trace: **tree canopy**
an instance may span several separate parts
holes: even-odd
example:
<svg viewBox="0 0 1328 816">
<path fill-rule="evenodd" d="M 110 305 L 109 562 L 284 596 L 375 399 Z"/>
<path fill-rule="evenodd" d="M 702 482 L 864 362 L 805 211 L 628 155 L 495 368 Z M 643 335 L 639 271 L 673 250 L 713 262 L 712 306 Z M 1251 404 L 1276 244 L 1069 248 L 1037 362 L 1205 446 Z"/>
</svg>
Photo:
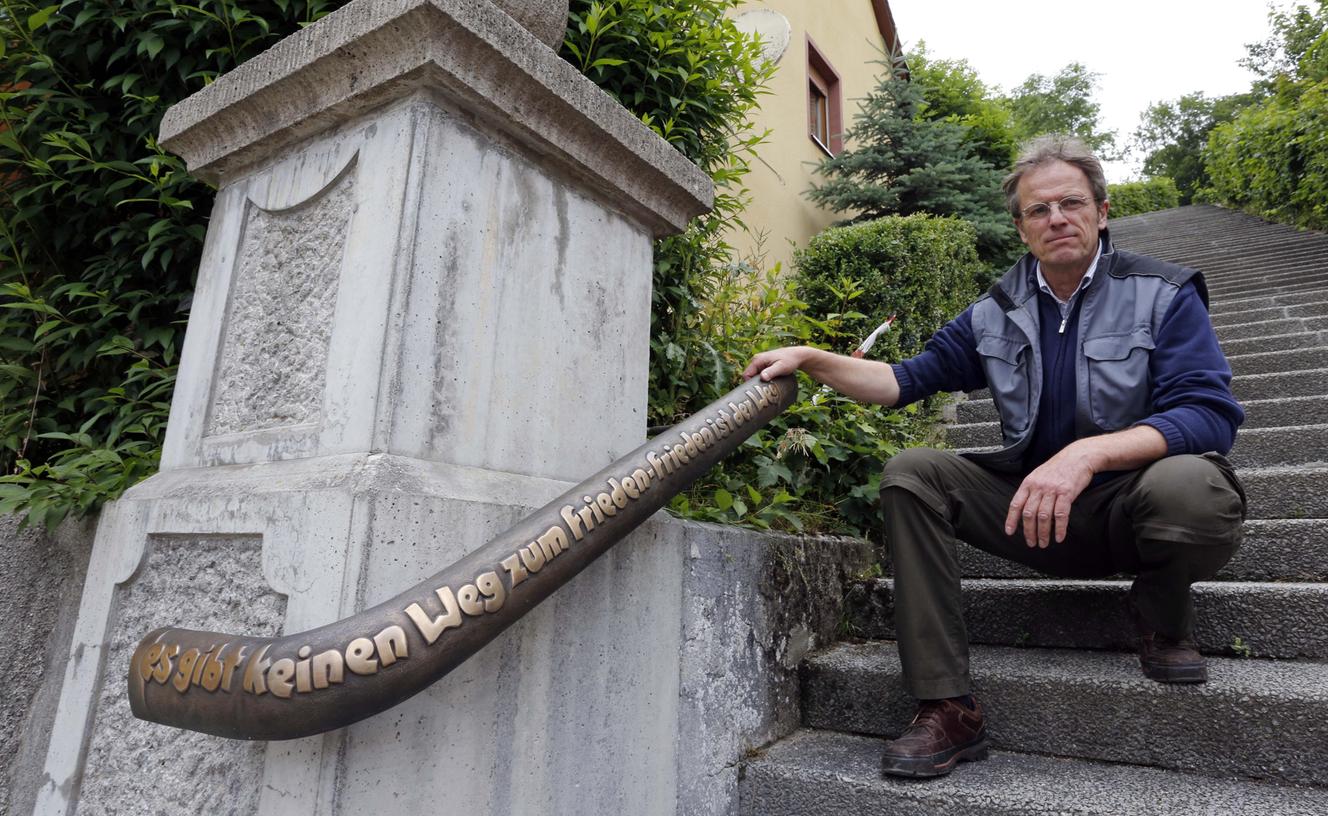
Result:
<svg viewBox="0 0 1328 816">
<path fill-rule="evenodd" d="M 1016 139 L 1021 142 L 1040 135 L 1056 133 L 1078 136 L 1102 159 L 1117 158 L 1116 135 L 1114 131 L 1101 130 L 1099 104 L 1095 100 L 1098 76 L 1078 62 L 1068 64 L 1053 76 L 1033 74 L 1011 91 L 1008 100 Z"/>
</svg>

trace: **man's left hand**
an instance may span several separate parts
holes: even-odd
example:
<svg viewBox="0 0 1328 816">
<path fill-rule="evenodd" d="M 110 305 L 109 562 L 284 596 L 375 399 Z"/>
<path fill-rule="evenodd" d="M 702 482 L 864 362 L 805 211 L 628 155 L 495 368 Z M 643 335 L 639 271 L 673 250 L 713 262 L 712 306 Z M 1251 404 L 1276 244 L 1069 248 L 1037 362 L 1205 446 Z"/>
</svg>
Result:
<svg viewBox="0 0 1328 816">
<path fill-rule="evenodd" d="M 1011 502 L 1005 525 L 1005 533 L 1012 536 L 1021 524 L 1028 547 L 1048 548 L 1053 534 L 1057 543 L 1063 542 L 1066 536 L 1071 508 L 1074 501 L 1091 482 L 1094 472 L 1088 458 L 1075 450 L 1072 444 L 1033 471 L 1024 479 Z"/>
<path fill-rule="evenodd" d="M 1161 433 L 1151 426 L 1141 424 L 1122 431 L 1080 439 L 1070 444 L 1025 477 L 1011 502 L 1005 525 L 1005 533 L 1012 536 L 1021 525 L 1028 546 L 1046 548 L 1054 535 L 1056 543 L 1062 543 L 1067 535 L 1071 505 L 1098 472 L 1137 469 L 1166 455 L 1167 443 Z"/>
</svg>

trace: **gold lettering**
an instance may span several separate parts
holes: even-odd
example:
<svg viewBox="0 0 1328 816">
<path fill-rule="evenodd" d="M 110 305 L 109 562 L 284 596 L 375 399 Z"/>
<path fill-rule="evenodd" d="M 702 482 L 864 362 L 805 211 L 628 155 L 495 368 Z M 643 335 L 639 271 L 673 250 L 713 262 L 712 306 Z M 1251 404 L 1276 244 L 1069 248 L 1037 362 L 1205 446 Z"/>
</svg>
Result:
<svg viewBox="0 0 1328 816">
<path fill-rule="evenodd" d="M 548 548 L 555 556 L 570 548 L 570 543 L 566 535 L 560 526 L 554 525 L 549 528 L 546 532 L 538 538 L 538 542 L 544 547 Z"/>
<path fill-rule="evenodd" d="M 590 507 L 584 507 L 577 512 L 588 533 L 596 527 L 594 515 Z"/>
<path fill-rule="evenodd" d="M 164 652 L 166 648 L 164 644 L 157 642 L 150 646 L 142 655 L 137 658 L 139 675 L 144 682 L 148 681 L 152 678 L 156 664 Z"/>
<path fill-rule="evenodd" d="M 709 427 L 703 427 L 699 433 L 701 444 L 705 444 L 705 447 L 709 447 L 716 442 L 716 436 L 714 431 Z"/>
<path fill-rule="evenodd" d="M 636 484 L 638 491 L 643 493 L 649 489 L 651 484 L 651 478 L 645 470 L 638 469 L 633 472 L 632 477 Z"/>
<path fill-rule="evenodd" d="M 532 542 L 517 552 L 519 553 L 520 559 L 527 570 L 532 573 L 538 572 L 546 564 L 546 558 L 543 551 L 536 543 Z"/>
<path fill-rule="evenodd" d="M 700 451 L 696 445 L 694 439 L 688 436 L 687 432 L 680 432 L 680 436 L 683 440 L 683 449 L 688 457 L 691 458 L 698 456 Z"/>
<path fill-rule="evenodd" d="M 385 667 L 391 665 L 399 658 L 408 658 L 408 650 L 405 632 L 400 626 L 394 625 L 385 628 L 373 637 L 381 665 Z"/>
<path fill-rule="evenodd" d="M 372 675 L 378 671 L 378 662 L 374 657 L 375 648 L 373 642 L 367 638 L 361 637 L 354 640 L 347 646 L 345 658 L 347 665 L 351 671 L 359 675 Z M 433 642 L 425 635 L 428 643 Z M 412 605 L 417 609 L 417 605 Z"/>
<path fill-rule="evenodd" d="M 195 665 L 200 655 L 198 648 L 189 648 L 180 658 L 177 672 L 173 681 L 173 685 L 179 693 L 183 693 L 188 689 L 191 683 L 191 676 Z"/>
<path fill-rule="evenodd" d="M 418 603 L 413 603 L 404 610 L 417 628 L 427 644 L 431 646 L 444 631 L 462 625 L 461 611 L 457 608 L 456 600 L 450 587 L 444 586 L 436 589 L 435 592 L 442 606 L 443 613 L 431 619 Z M 389 661 L 384 661 L 384 665 L 388 665 Z"/>
<path fill-rule="evenodd" d="M 626 507 L 628 503 L 628 495 L 625 482 L 631 482 L 631 477 L 624 477 L 623 482 L 620 482 L 616 479 L 610 478 L 606 481 L 610 488 L 610 496 L 613 503 L 618 509 L 622 509 Z"/>
<path fill-rule="evenodd" d="M 717 424 L 726 437 L 733 429 L 729 414 L 721 409 L 718 417 Z"/>
<path fill-rule="evenodd" d="M 233 675 L 236 668 L 247 653 L 247 648 L 242 645 L 231 650 L 226 656 L 223 661 L 222 669 L 223 669 L 220 687 L 223 691 L 230 692 L 232 684 Z"/>
<path fill-rule="evenodd" d="M 481 593 L 485 596 L 484 611 L 491 613 L 499 611 L 505 603 L 506 597 L 506 589 L 497 573 L 490 571 L 477 576 L 476 584 Z M 560 528 L 552 528 L 557 530 L 561 536 L 562 532 Z"/>
<path fill-rule="evenodd" d="M 581 541 L 584 537 L 584 532 L 583 525 L 580 519 L 575 515 L 573 506 L 565 505 L 559 512 L 562 518 L 571 532 L 576 541 Z"/>
<path fill-rule="evenodd" d="M 271 663 L 265 657 L 272 644 L 265 644 L 258 652 L 254 653 L 247 663 L 242 684 L 242 690 L 257 695 L 262 695 L 268 691 L 264 678 Z"/>
<path fill-rule="evenodd" d="M 516 552 L 501 561 L 502 567 L 508 572 L 509 576 L 510 585 L 514 588 L 523 581 L 524 581 L 528 574 L 520 562 L 519 556 Z"/>
<path fill-rule="evenodd" d="M 179 653 L 180 649 L 179 644 L 171 644 L 163 649 L 152 675 L 153 679 L 160 684 L 165 684 L 168 680 L 173 669 L 172 660 Z"/>
<path fill-rule="evenodd" d="M 616 515 L 617 507 L 608 493 L 601 492 L 595 498 L 596 505 L 603 514 L 610 517 Z"/>
<path fill-rule="evenodd" d="M 640 491 L 637 486 L 637 482 L 633 476 L 623 476 L 620 486 L 627 498 L 633 500 L 639 499 Z"/>
<path fill-rule="evenodd" d="M 735 426 L 740 426 L 746 422 L 746 403 L 736 404 L 729 401 L 728 406 L 732 413 L 732 420 Z"/>
<path fill-rule="evenodd" d="M 326 689 L 333 683 L 342 683 L 344 678 L 344 662 L 342 654 L 337 649 L 329 649 L 313 657 L 312 664 L 313 686 L 318 689 Z"/>
<path fill-rule="evenodd" d="M 544 557 L 546 563 L 550 562 L 561 552 L 555 548 L 550 541 L 547 540 L 547 536 L 540 536 L 531 544 L 538 546 Z"/>
<path fill-rule="evenodd" d="M 750 389 L 743 392 L 752 401 L 757 411 L 764 408 L 770 403 L 765 393 L 764 389 L 757 387 L 754 395 Z"/>
<path fill-rule="evenodd" d="M 690 458 L 687 454 L 686 449 L 681 445 L 675 445 L 671 450 L 672 455 L 683 465 L 684 465 L 690 462 Z"/>
<path fill-rule="evenodd" d="M 651 467 L 656 475 L 661 478 L 667 475 L 668 469 L 666 461 L 662 460 L 653 452 L 647 452 L 646 458 Z M 645 471 L 638 471 L 639 474 Z"/>
<path fill-rule="evenodd" d="M 215 692 L 221 684 L 224 666 L 221 657 L 230 644 L 223 644 L 215 652 L 210 654 L 204 665 L 200 679 L 195 682 L 209 692 Z"/>
<path fill-rule="evenodd" d="M 457 592 L 457 600 L 463 612 L 471 616 L 479 616 L 484 612 L 480 594 L 477 587 L 471 584 L 465 584 Z"/>
<path fill-rule="evenodd" d="M 291 680 L 295 673 L 295 661 L 289 658 L 283 658 L 274 662 L 267 673 L 267 680 L 268 688 L 274 696 L 285 699 L 291 698 L 293 691 Z"/>
<path fill-rule="evenodd" d="M 592 512 L 597 523 L 601 523 L 605 521 L 605 517 L 602 511 L 600 510 L 595 501 L 591 496 L 588 495 L 583 497 L 583 502 Z"/>
<path fill-rule="evenodd" d="M 196 662 L 192 673 L 191 682 L 194 686 L 199 684 L 205 667 L 207 663 L 211 658 L 214 649 L 216 648 L 214 643 Z"/>
<path fill-rule="evenodd" d="M 300 659 L 296 665 L 296 690 L 301 693 L 308 693 L 312 691 L 311 663 L 309 659 L 312 651 L 310 646 L 306 645 L 300 648 L 297 654 Z"/>
</svg>

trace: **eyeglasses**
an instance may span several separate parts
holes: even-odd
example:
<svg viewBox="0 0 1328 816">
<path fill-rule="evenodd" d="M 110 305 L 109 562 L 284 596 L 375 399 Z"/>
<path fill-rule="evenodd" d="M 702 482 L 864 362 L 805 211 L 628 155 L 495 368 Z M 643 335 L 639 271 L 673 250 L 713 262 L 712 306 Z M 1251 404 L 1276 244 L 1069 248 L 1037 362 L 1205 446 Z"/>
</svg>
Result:
<svg viewBox="0 0 1328 816">
<path fill-rule="evenodd" d="M 1056 202 L 1042 202 L 1031 204 L 1021 210 L 1021 216 L 1023 220 L 1038 221 L 1048 218 L 1052 214 L 1053 208 L 1058 207 L 1062 213 L 1067 216 L 1082 210 L 1091 203 L 1089 199 L 1079 195 L 1069 195 Z"/>
</svg>

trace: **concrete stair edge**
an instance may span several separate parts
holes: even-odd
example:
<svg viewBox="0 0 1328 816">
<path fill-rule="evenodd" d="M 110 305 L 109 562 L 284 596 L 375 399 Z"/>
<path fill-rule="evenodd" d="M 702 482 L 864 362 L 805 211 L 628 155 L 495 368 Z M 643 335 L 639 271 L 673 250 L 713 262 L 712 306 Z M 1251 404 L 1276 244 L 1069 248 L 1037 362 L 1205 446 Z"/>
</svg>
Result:
<svg viewBox="0 0 1328 816">
<path fill-rule="evenodd" d="M 1030 814 L 1075 814 L 1079 816 L 1116 816 L 1127 813 L 1165 813 L 1171 816 L 1208 816 L 1239 813 L 1250 816 L 1323 816 L 1328 790 L 1245 780 L 1222 780 L 1141 767 L 995 750 L 986 762 L 962 764 L 947 778 L 923 781 L 882 777 L 878 766 L 885 742 L 881 738 L 805 729 L 745 760 L 740 784 L 742 816 L 840 816 L 851 813 L 869 813 L 881 816 L 912 816 L 923 813 L 945 816 L 1023 816 Z"/>
</svg>

